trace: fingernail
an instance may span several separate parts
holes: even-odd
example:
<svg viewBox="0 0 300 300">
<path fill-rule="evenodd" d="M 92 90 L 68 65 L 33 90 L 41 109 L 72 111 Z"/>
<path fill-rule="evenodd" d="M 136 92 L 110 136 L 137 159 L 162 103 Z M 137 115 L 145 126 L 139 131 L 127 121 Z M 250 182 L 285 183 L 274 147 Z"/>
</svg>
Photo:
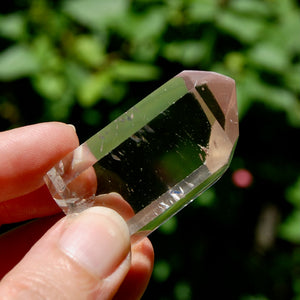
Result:
<svg viewBox="0 0 300 300">
<path fill-rule="evenodd" d="M 115 192 L 111 192 L 107 195 L 113 196 L 122 200 L 124 199 L 119 193 Z"/>
<path fill-rule="evenodd" d="M 93 207 L 75 216 L 70 216 L 67 227 L 59 242 L 60 249 L 88 271 L 102 278 L 107 276 L 114 272 L 127 256 L 130 250 L 130 239 L 127 225 L 121 216 L 111 209 L 103 207 Z"/>
<path fill-rule="evenodd" d="M 76 131 L 76 127 L 72 124 L 66 124 L 69 126 L 74 130 L 75 133 Z"/>
</svg>

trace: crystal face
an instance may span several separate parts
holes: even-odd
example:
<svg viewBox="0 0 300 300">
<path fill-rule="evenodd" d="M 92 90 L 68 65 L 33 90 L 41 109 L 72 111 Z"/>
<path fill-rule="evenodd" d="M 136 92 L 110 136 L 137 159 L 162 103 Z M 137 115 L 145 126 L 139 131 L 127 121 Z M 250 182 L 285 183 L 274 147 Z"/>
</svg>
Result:
<svg viewBox="0 0 300 300">
<path fill-rule="evenodd" d="M 131 234 L 144 236 L 151 232 L 208 188 L 225 172 L 230 162 L 238 137 L 238 117 L 234 79 L 213 72 L 195 71 L 183 71 L 159 88 L 77 148 L 56 164 L 45 176 L 45 181 L 54 199 L 66 214 L 81 211 L 96 204 L 115 208 L 127 221 Z M 105 194 L 117 191 L 125 200 L 115 196 L 110 202 L 106 201 Z"/>
</svg>

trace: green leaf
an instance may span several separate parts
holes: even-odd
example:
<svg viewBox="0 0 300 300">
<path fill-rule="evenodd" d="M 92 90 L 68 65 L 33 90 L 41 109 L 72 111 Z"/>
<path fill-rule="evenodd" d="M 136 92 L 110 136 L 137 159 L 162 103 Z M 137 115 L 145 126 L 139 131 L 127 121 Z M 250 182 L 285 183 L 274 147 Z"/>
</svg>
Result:
<svg viewBox="0 0 300 300">
<path fill-rule="evenodd" d="M 164 234 L 169 235 L 175 233 L 177 229 L 178 225 L 177 219 L 176 216 L 173 216 L 159 227 L 159 231 Z"/>
<path fill-rule="evenodd" d="M 279 236 L 287 241 L 299 244 L 300 242 L 300 212 L 299 210 L 295 210 L 281 225 L 279 229 Z"/>
<path fill-rule="evenodd" d="M 65 78 L 62 75 L 58 74 L 38 74 L 38 76 L 34 79 L 33 83 L 35 87 L 36 90 L 44 97 L 50 100 L 54 100 L 55 101 L 60 100 L 63 96 L 65 92 L 66 86 Z"/>
<path fill-rule="evenodd" d="M 253 101 L 257 101 L 262 102 L 270 108 L 276 110 L 280 111 L 284 111 L 287 115 L 288 119 L 293 126 L 300 126 L 300 105 L 298 100 L 295 94 L 289 90 L 283 87 L 279 87 L 272 85 L 270 85 L 262 81 L 254 71 L 250 71 L 245 73 L 243 77 L 237 79 L 237 89 L 239 113 L 242 108 L 241 114 L 243 115 L 247 110 L 250 106 Z"/>
<path fill-rule="evenodd" d="M 225 57 L 225 64 L 228 69 L 229 70 L 233 73 L 238 74 L 242 72 L 245 66 L 246 59 L 244 54 L 241 52 L 229 52 Z"/>
<path fill-rule="evenodd" d="M 100 99 L 103 95 L 104 90 L 106 89 L 107 85 L 110 85 L 111 81 L 111 77 L 106 73 L 98 73 L 96 74 L 92 74 L 85 79 L 80 85 L 78 91 L 78 98 L 79 104 L 83 107 L 90 107 L 96 104 Z"/>
<path fill-rule="evenodd" d="M 156 281 L 161 282 L 163 282 L 167 280 L 170 275 L 171 271 L 171 267 L 170 265 L 167 261 L 163 260 L 158 260 L 155 264 L 153 272 L 153 277 Z"/>
<path fill-rule="evenodd" d="M 278 23 L 272 22 L 269 23 L 267 29 L 264 34 L 265 40 L 275 45 L 277 48 L 282 49 L 290 56 L 300 54 L 300 34 L 299 36 L 300 28 L 300 12 L 299 7 L 291 7 L 292 1 L 277 1 L 276 5 L 272 8 L 278 10 L 277 15 L 272 16 L 278 18 Z"/>
<path fill-rule="evenodd" d="M 193 66 L 199 63 L 203 60 L 207 53 L 208 49 L 207 44 L 201 41 L 187 40 L 188 41 L 175 42 L 167 43 L 163 50 L 163 56 L 167 58 L 168 60 L 176 62 L 180 62 L 181 64 L 189 66 Z"/>
<path fill-rule="evenodd" d="M 127 90 L 127 86 L 128 86 L 125 82 L 121 82 L 111 81 L 106 87 L 103 91 L 103 96 L 109 103 L 113 104 L 117 104 L 121 101 L 122 101 Z"/>
<path fill-rule="evenodd" d="M 74 0 L 72 1 L 65 1 L 63 5 L 63 11 L 72 17 L 78 22 L 92 29 L 101 30 L 110 25 L 112 25 L 120 19 L 124 17 L 127 11 L 128 7 L 128 0 L 116 0 L 112 1 L 102 0 Z"/>
<path fill-rule="evenodd" d="M 117 27 L 119 32 L 126 36 L 130 40 L 137 42 L 142 42 L 152 40 L 157 37 L 161 35 L 166 25 L 166 10 L 162 7 L 158 8 L 152 9 L 148 11 L 141 15 L 133 14 L 135 13 L 128 14 L 117 22 L 115 23 L 115 27 Z"/>
<path fill-rule="evenodd" d="M 104 60 L 105 56 L 104 52 L 104 48 L 100 41 L 93 36 L 91 35 L 82 35 L 76 37 L 73 47 L 73 50 L 78 59 L 88 66 L 95 67 L 99 66 Z"/>
<path fill-rule="evenodd" d="M 47 114 L 49 114 L 49 118 L 62 121 L 65 122 L 69 122 L 68 120 L 71 112 L 74 105 L 74 91 L 71 87 L 67 87 L 62 97 L 59 101 L 45 101 Z"/>
<path fill-rule="evenodd" d="M 43 33 L 44 34 L 38 35 L 33 39 L 31 46 L 32 50 L 32 54 L 39 63 L 40 67 L 41 65 L 41 70 L 49 72 L 50 70 L 51 72 L 62 71 L 64 68 L 64 59 L 61 55 L 57 48 L 55 48 L 54 42 L 50 37 Z"/>
<path fill-rule="evenodd" d="M 286 190 L 286 197 L 287 201 L 288 201 L 295 206 L 295 207 L 300 209 L 300 176 L 297 181 L 291 186 Z"/>
<path fill-rule="evenodd" d="M 0 80 L 8 81 L 17 79 L 22 77 L 31 75 L 38 71 L 39 67 L 38 62 L 36 58 L 33 54 L 30 48 L 24 45 L 16 45 L 6 49 L 5 51 L 0 54 Z"/>
<path fill-rule="evenodd" d="M 263 102 L 271 107 L 276 110 L 280 110 L 284 111 L 289 114 L 293 114 L 293 113 L 298 111 L 297 106 L 298 100 L 295 95 L 288 90 L 279 87 L 275 87 L 270 85 L 264 84 L 257 85 L 258 89 L 253 93 L 257 94 L 257 97 L 261 99 Z"/>
<path fill-rule="evenodd" d="M 290 59 L 289 55 L 281 46 L 281 48 L 271 43 L 266 42 L 264 43 L 260 43 L 258 44 L 248 52 L 248 58 L 249 62 L 253 64 L 257 67 L 259 67 L 265 70 L 273 72 L 283 72 L 289 67 L 289 63 Z"/>
<path fill-rule="evenodd" d="M 204 0 L 200 1 L 196 0 L 193 0 L 187 7 L 186 11 L 187 15 L 187 20 L 198 23 L 202 22 L 213 21 L 219 9 L 219 1 L 215 0 Z"/>
<path fill-rule="evenodd" d="M 239 84 L 241 85 L 237 85 L 237 99 L 238 109 L 239 119 L 242 120 L 243 118 L 247 113 L 247 112 L 250 108 L 253 102 L 253 100 L 249 94 L 248 93 L 248 87 L 244 84 Z"/>
<path fill-rule="evenodd" d="M 88 78 L 89 74 L 90 74 L 88 69 L 84 68 L 84 66 L 83 65 L 76 62 L 70 60 L 66 60 L 65 63 L 65 69 L 64 69 L 68 83 L 69 83 L 76 91 L 78 88 L 82 83 L 84 81 Z"/>
<path fill-rule="evenodd" d="M 213 188 L 209 188 L 211 189 L 206 190 L 201 196 L 197 197 L 193 203 L 193 205 L 198 206 L 203 206 L 208 207 L 213 205 L 216 201 L 216 194 L 214 189 Z"/>
<path fill-rule="evenodd" d="M 192 289 L 190 283 L 183 281 L 181 282 L 177 282 L 174 288 L 174 295 L 176 300 L 191 300 L 192 298 Z"/>
<path fill-rule="evenodd" d="M 231 0 L 229 6 L 235 11 L 241 14 L 244 14 L 256 16 L 268 17 L 271 15 L 272 11 L 270 6 L 268 2 L 267 1 L 255 0 L 250 0 L 252 1 L 246 0 Z"/>
<path fill-rule="evenodd" d="M 227 32 L 235 37 L 243 43 L 252 43 L 261 38 L 264 30 L 267 26 L 266 20 L 254 17 L 242 15 L 229 10 L 225 11 L 222 11 L 218 16 L 216 23 L 219 28 L 224 31 Z"/>
<path fill-rule="evenodd" d="M 152 65 L 146 64 L 127 61 L 123 61 L 119 60 L 121 61 L 116 61 L 111 67 L 111 72 L 114 77 L 118 80 L 125 81 L 146 81 L 153 80 L 158 78 L 160 74 L 160 71 L 158 67 Z"/>
<path fill-rule="evenodd" d="M 292 90 L 293 90 L 296 92 L 300 93 L 300 63 L 296 65 L 294 65 L 291 67 L 283 74 L 284 78 L 285 85 Z"/>
<path fill-rule="evenodd" d="M 23 37 L 25 33 L 25 20 L 24 16 L 20 13 L 14 13 L 12 14 L 4 15 L 0 15 L 0 35 L 6 38 L 10 39 L 15 40 L 19 39 Z"/>
<path fill-rule="evenodd" d="M 161 46 L 160 42 L 153 39 L 148 39 L 150 40 L 141 43 L 137 43 L 131 46 L 130 53 L 134 60 L 149 63 L 154 62 L 157 57 L 157 55 Z"/>
</svg>

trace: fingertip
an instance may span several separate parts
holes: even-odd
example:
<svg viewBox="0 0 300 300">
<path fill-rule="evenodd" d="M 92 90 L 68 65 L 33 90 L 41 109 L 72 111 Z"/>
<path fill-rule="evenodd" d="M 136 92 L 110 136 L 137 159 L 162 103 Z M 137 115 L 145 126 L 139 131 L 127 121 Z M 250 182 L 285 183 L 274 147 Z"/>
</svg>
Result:
<svg viewBox="0 0 300 300">
<path fill-rule="evenodd" d="M 123 262 L 130 252 L 130 238 L 127 225 L 122 217 L 113 210 L 105 207 L 92 207 L 75 216 L 75 218 L 72 216 L 69 217 L 70 223 L 67 227 L 60 240 L 59 245 L 63 252 L 92 274 L 100 278 L 105 278 L 115 271 L 119 265 Z"/>
<path fill-rule="evenodd" d="M 144 268 L 146 268 L 147 267 L 149 271 L 152 271 L 154 262 L 154 250 L 151 241 L 147 238 L 145 238 L 140 241 L 132 246 L 132 250 L 136 265 L 137 264 L 144 264 Z"/>
<path fill-rule="evenodd" d="M 19 264 L 6 275 L 0 284 L 0 298 L 4 300 L 6 295 L 13 292 L 15 299 L 26 294 L 31 295 L 38 295 L 42 299 L 88 299 L 92 297 L 104 299 L 111 299 L 123 281 L 130 267 L 130 240 L 129 231 L 126 223 L 121 216 L 111 209 L 102 207 L 93 207 L 78 214 L 70 215 L 62 219 L 51 228 L 31 249 Z"/>
<path fill-rule="evenodd" d="M 144 238 L 144 239 L 137 243 L 132 246 L 132 260 L 131 267 L 126 277 L 114 298 L 114 300 L 127 300 L 140 299 L 144 293 L 150 280 L 153 268 L 154 262 L 154 252 L 152 244 L 148 238 Z"/>
<path fill-rule="evenodd" d="M 0 162 L 1 166 L 0 173 L 0 201 L 3 201 L 26 194 L 40 187 L 43 183 L 42 179 L 45 173 L 58 161 L 71 151 L 77 147 L 79 143 L 77 135 L 72 128 L 66 124 L 58 122 L 46 122 L 13 129 L 0 133 Z"/>
<path fill-rule="evenodd" d="M 66 124 L 71 127 L 74 132 L 76 133 L 76 127 L 72 124 Z"/>
</svg>

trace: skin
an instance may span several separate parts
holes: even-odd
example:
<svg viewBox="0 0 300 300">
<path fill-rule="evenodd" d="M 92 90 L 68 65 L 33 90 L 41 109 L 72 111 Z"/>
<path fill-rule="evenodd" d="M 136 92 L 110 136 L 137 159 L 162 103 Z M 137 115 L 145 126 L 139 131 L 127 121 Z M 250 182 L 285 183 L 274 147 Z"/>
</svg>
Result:
<svg viewBox="0 0 300 300">
<path fill-rule="evenodd" d="M 131 216 L 132 212 L 125 204 L 126 202 L 117 194 L 102 195 L 98 202 L 105 203 L 111 203 L 111 208 L 92 208 L 76 215 L 64 216 L 51 197 L 43 182 L 43 175 L 58 161 L 79 145 L 74 128 L 65 124 L 55 122 L 32 125 L 0 133 L 0 225 L 35 219 L 0 236 L 0 299 L 124 299 L 140 299 L 145 290 L 152 272 L 154 255 L 152 245 L 147 238 L 131 246 L 127 225 L 121 215 L 126 219 Z M 120 208 L 116 213 L 118 202 Z"/>
</svg>

